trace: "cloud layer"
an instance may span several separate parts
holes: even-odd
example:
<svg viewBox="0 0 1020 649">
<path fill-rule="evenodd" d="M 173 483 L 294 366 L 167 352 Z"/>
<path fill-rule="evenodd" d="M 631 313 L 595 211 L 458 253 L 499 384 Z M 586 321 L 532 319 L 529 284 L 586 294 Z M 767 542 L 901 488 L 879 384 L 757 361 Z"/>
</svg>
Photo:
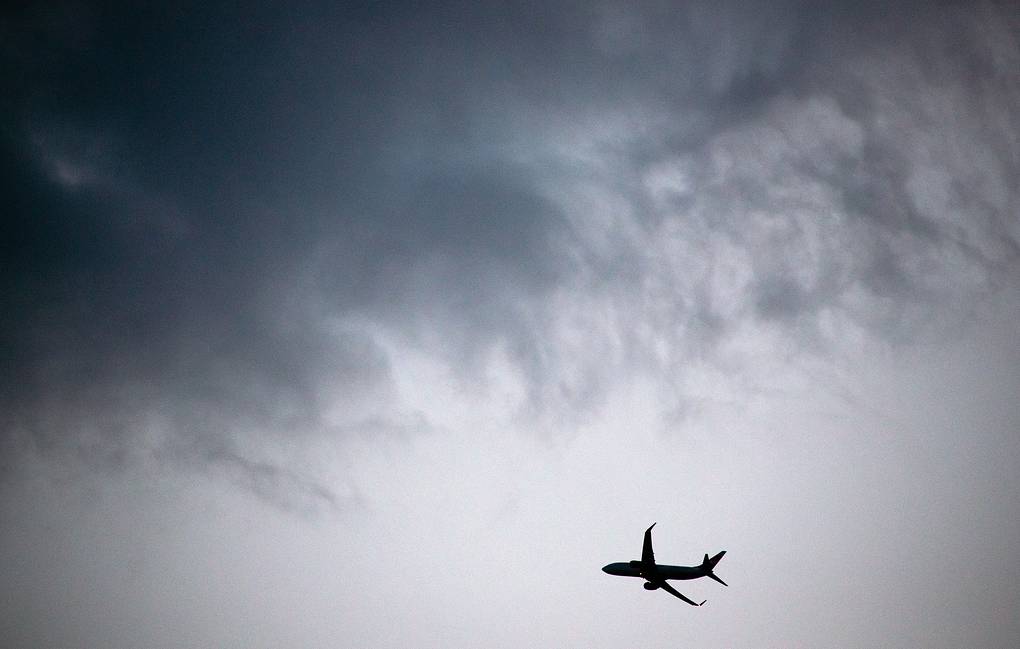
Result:
<svg viewBox="0 0 1020 649">
<path fill-rule="evenodd" d="M 934 320 L 958 318 L 978 296 L 1016 275 L 1018 198 L 1017 43 L 1013 12 L 990 5 L 876 12 L 783 5 L 753 16 L 736 5 L 631 11 L 608 5 L 601 8 L 370 14 L 351 8 L 319 13 L 261 8 L 242 20 L 208 9 L 171 22 L 156 11 L 113 22 L 103 10 L 27 10 L 7 21 L 8 58 L 26 71 L 8 72 L 4 176 L 13 208 L 5 220 L 10 263 L 5 274 L 5 436 L 22 435 L 45 447 L 70 445 L 117 463 L 161 421 L 171 444 L 208 459 L 237 456 L 239 441 L 254 435 L 297 435 L 387 419 L 396 411 L 388 357 L 375 338 L 380 327 L 477 379 L 492 345 L 503 345 L 526 385 L 528 411 L 582 412 L 596 406 L 611 376 L 635 369 L 674 378 L 692 358 L 707 359 L 765 328 L 789 345 L 824 352 L 834 340 L 877 333 L 892 340 L 914 337 Z"/>
</svg>

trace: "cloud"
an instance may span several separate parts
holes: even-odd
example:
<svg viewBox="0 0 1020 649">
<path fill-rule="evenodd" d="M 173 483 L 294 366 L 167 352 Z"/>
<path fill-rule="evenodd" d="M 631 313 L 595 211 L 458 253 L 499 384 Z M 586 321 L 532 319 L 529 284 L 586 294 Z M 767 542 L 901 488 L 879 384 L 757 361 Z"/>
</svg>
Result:
<svg viewBox="0 0 1020 649">
<path fill-rule="evenodd" d="M 589 275 L 588 294 L 602 296 L 616 321 L 609 335 L 637 346 L 623 351 L 623 357 L 664 358 L 671 374 L 699 355 L 714 356 L 723 341 L 772 330 L 808 351 L 825 351 L 855 332 L 893 342 L 945 334 L 969 313 L 972 304 L 1016 277 L 1015 192 L 1016 162 L 1015 140 L 1017 80 L 997 65 L 1016 58 L 1018 40 L 1000 27 L 1003 15 L 986 5 L 976 16 L 946 12 L 961 19 L 913 14 L 892 16 L 895 25 L 920 21 L 906 38 L 892 39 L 872 16 L 852 16 L 838 26 L 856 25 L 858 40 L 848 43 L 825 30 L 798 55 L 808 61 L 785 85 L 759 95 L 751 113 L 703 132 L 700 142 L 646 159 L 617 154 L 613 164 L 590 164 L 582 181 L 553 189 L 580 235 L 572 242 Z M 640 146 L 641 140 L 662 136 L 637 129 L 616 138 Z M 962 50 L 983 73 L 977 80 L 957 63 Z M 979 35 L 988 27 L 998 34 L 994 54 Z M 587 354 L 571 348 L 569 358 L 614 358 L 614 354 Z M 633 332 L 650 331 L 642 340 Z"/>
<path fill-rule="evenodd" d="M 816 355 L 857 336 L 902 341 L 964 317 L 972 301 L 1015 278 L 1017 251 L 1017 33 L 1008 7 L 877 10 L 783 4 L 752 14 L 736 3 L 695 4 L 680 10 L 649 4 L 641 8 L 558 6 L 535 12 L 483 7 L 365 13 L 354 6 L 298 12 L 263 5 L 243 18 L 210 7 L 171 22 L 158 12 L 137 11 L 115 21 L 102 10 L 86 10 L 76 37 L 53 49 L 67 29 L 60 12 L 24 12 L 8 23 L 42 38 L 12 40 L 5 56 L 32 65 L 37 74 L 7 73 L 14 91 L 4 105 L 5 246 L 3 346 L 7 351 L 1 397 L 4 437 L 41 448 L 77 448 L 83 456 L 114 464 L 162 445 L 221 449 L 184 455 L 218 465 L 264 495 L 286 483 L 296 492 L 315 492 L 298 473 L 262 457 L 267 439 L 346 438 L 356 429 L 430 429 L 427 415 L 407 406 L 394 377 L 410 352 L 424 353 L 482 396 L 501 380 L 520 386 L 513 415 L 553 433 L 570 431 L 598 411 L 613 383 L 638 374 L 661 386 L 667 409 L 684 409 L 693 367 L 743 368 L 766 336 L 785 349 Z"/>
</svg>

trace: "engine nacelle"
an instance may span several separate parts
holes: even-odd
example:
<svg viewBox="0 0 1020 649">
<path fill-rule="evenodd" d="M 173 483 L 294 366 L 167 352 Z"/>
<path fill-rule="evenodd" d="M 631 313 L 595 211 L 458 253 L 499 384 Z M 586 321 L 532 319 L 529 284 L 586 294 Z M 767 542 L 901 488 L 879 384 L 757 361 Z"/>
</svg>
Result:
<svg viewBox="0 0 1020 649">
<path fill-rule="evenodd" d="M 659 585 L 654 583 L 649 582 L 645 582 L 643 585 L 644 589 L 651 591 L 659 588 Z"/>
</svg>

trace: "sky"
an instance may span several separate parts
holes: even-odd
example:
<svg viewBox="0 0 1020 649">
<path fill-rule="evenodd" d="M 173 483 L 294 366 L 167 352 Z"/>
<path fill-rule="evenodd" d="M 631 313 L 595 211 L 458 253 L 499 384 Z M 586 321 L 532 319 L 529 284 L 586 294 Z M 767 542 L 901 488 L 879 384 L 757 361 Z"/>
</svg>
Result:
<svg viewBox="0 0 1020 649">
<path fill-rule="evenodd" d="M 83 2 L 25 3 L 0 17 L 0 178 L 5 206 L 0 221 L 0 635 L 17 647 L 947 647 L 1018 647 L 1020 634 L 1020 9 L 1011 2 L 714 2 L 403 3 L 399 2 L 176 3 L 151 7 Z M 642 532 L 654 521 L 657 560 L 685 566 L 727 549 L 716 571 L 730 587 L 707 580 L 674 583 L 702 609 L 599 570 L 607 563 L 639 558 Z"/>
</svg>

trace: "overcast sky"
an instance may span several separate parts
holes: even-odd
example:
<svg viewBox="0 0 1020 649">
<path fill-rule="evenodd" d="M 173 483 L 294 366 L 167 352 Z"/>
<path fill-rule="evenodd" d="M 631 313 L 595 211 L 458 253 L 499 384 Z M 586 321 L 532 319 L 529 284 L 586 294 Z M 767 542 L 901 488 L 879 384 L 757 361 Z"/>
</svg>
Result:
<svg viewBox="0 0 1020 649">
<path fill-rule="evenodd" d="M 0 324 L 0 634 L 11 647 L 93 647 L 1018 647 L 1020 640 L 1020 11 L 1014 3 L 742 3 L 718 1 L 679 3 L 292 3 L 138 9 L 77 2 L 31 3 L 0 18 L 0 156 L 2 192 Z M 704 553 L 729 552 L 715 570 L 731 587 L 706 580 L 675 583 L 700 609 L 599 570 L 606 563 L 639 558 L 642 530 L 654 521 L 658 561 L 696 565 Z"/>
</svg>

